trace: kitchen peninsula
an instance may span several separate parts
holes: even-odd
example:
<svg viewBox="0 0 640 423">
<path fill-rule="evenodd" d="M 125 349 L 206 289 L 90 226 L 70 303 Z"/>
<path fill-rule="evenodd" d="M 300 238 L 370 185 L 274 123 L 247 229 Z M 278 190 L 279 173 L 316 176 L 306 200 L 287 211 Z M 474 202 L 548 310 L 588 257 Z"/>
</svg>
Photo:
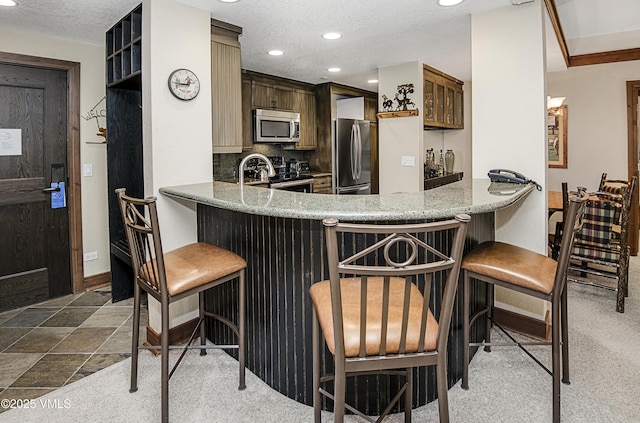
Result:
<svg viewBox="0 0 640 423">
<path fill-rule="evenodd" d="M 343 196 L 301 193 L 245 186 L 242 190 L 238 184 L 215 182 L 160 188 L 161 194 L 180 200 L 197 202 L 198 239 L 229 249 L 247 259 L 247 367 L 273 388 L 285 395 L 305 404 L 312 404 L 312 364 L 311 333 L 312 306 L 307 293 L 312 283 L 328 278 L 325 261 L 325 249 L 322 219 L 329 216 L 348 221 L 390 222 L 401 223 L 449 218 L 461 212 L 472 215 L 466 242 L 466 249 L 480 242 L 494 239 L 494 214 L 496 210 L 510 206 L 524 199 L 534 189 L 533 185 L 498 184 L 482 179 L 457 182 L 423 192 L 376 195 Z M 366 381 L 359 379 L 348 385 L 348 402 L 357 400 L 362 410 L 374 416 L 390 391 L 396 390 L 400 381 L 391 377 L 375 376 Z M 462 335 L 462 307 L 455 306 L 449 343 L 449 387 L 461 377 Z M 414 397 L 414 407 L 435 399 L 435 377 L 422 367 L 414 376 L 417 393 Z M 232 290 L 207 293 L 207 308 L 223 311 L 236 295 Z M 218 335 L 221 330 L 214 322 L 208 329 L 208 336 L 214 343 L 227 343 L 233 334 Z M 472 294 L 471 303 L 478 308 L 484 306 L 484 287 L 478 287 Z M 476 325 L 475 338 L 483 338 L 482 325 Z M 325 357 L 326 363 L 333 358 L 327 353 Z M 434 242 L 448 242 L 442 238 Z"/>
</svg>

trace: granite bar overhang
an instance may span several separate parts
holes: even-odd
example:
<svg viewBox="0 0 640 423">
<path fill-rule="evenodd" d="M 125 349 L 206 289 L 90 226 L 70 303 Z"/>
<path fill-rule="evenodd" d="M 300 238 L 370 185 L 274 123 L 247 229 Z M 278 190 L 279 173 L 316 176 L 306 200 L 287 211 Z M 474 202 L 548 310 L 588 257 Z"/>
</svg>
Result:
<svg viewBox="0 0 640 423">
<path fill-rule="evenodd" d="M 192 201 L 202 204 L 245 213 L 276 217 L 320 220 L 326 217 L 333 217 L 344 220 L 355 221 L 411 220 L 422 219 L 439 219 L 452 217 L 459 213 L 474 214 L 492 212 L 511 205 L 525 197 L 535 188 L 531 183 L 526 185 L 503 183 L 494 183 L 486 179 L 472 179 L 457 182 L 422 192 L 379 195 L 334 195 L 301 193 L 248 186 L 241 188 L 239 184 L 220 182 L 213 182 L 160 188 L 160 194 Z"/>
</svg>

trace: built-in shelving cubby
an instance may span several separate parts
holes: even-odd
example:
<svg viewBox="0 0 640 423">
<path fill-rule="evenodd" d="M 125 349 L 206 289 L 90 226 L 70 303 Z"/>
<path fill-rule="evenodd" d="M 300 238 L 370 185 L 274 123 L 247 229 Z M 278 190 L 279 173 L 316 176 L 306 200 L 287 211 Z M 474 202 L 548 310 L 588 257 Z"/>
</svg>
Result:
<svg viewBox="0 0 640 423">
<path fill-rule="evenodd" d="M 139 5 L 106 32 L 106 95 L 107 125 L 109 136 L 107 146 L 107 166 L 109 218 L 109 231 L 111 251 L 110 262 L 112 296 L 113 302 L 131 297 L 133 293 L 133 274 L 120 210 L 115 192 L 116 188 L 125 188 L 127 194 L 136 197 L 144 197 L 142 90 L 142 68 L 141 64 L 142 50 L 142 5 Z"/>
<path fill-rule="evenodd" d="M 142 51 L 141 47 L 142 35 L 142 5 L 139 5 L 109 30 L 106 33 L 106 76 L 107 86 L 112 86 L 129 79 L 141 72 L 141 57 Z"/>
</svg>

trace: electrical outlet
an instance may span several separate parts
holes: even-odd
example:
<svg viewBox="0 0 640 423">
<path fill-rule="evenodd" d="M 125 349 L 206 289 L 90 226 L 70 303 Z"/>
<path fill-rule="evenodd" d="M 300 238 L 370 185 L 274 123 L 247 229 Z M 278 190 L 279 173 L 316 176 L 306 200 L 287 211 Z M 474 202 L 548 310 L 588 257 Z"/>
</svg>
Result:
<svg viewBox="0 0 640 423">
<path fill-rule="evenodd" d="M 415 166 L 415 156 L 401 156 L 401 166 L 406 166 L 411 167 Z"/>
<path fill-rule="evenodd" d="M 98 252 L 96 251 L 92 251 L 94 252 L 89 252 L 85 254 L 84 255 L 84 260 L 85 262 L 95 260 L 99 259 L 98 258 Z"/>
</svg>

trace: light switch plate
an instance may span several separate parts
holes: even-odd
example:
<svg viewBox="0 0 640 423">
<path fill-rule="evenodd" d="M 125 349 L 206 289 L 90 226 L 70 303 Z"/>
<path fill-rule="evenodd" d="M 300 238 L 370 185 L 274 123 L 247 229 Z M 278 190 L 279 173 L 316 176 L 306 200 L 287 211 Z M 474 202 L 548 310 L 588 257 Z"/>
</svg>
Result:
<svg viewBox="0 0 640 423">
<path fill-rule="evenodd" d="M 93 174 L 92 164 L 88 163 L 90 164 L 83 164 L 83 175 L 86 176 L 92 176 Z"/>
<path fill-rule="evenodd" d="M 411 167 L 415 166 L 415 156 L 401 156 L 401 166 L 406 166 Z"/>
</svg>

